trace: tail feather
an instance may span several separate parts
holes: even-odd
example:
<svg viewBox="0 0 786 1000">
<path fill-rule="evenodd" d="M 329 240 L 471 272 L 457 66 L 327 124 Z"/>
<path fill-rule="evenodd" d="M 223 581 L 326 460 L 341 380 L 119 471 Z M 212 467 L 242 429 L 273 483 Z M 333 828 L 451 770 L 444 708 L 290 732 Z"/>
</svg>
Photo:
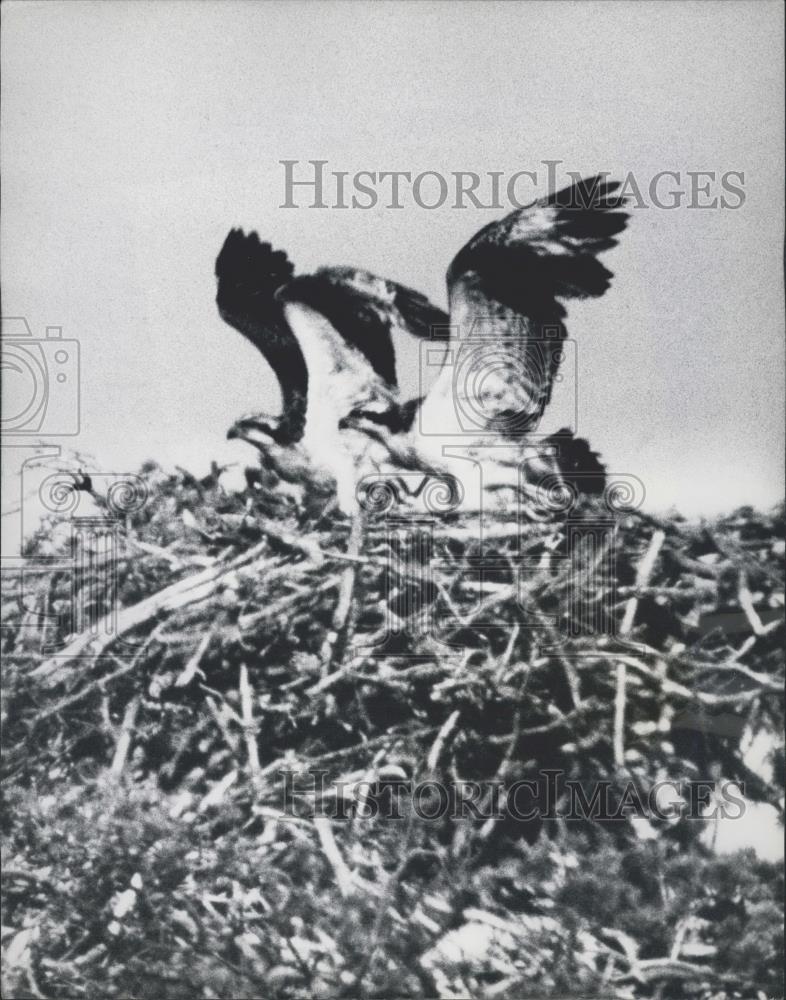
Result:
<svg viewBox="0 0 786 1000">
<path fill-rule="evenodd" d="M 562 429 L 545 440 L 547 444 L 555 446 L 558 450 L 557 461 L 561 477 L 577 492 L 589 495 L 602 495 L 606 485 L 606 467 L 586 439 L 574 436 L 568 429 Z"/>
</svg>

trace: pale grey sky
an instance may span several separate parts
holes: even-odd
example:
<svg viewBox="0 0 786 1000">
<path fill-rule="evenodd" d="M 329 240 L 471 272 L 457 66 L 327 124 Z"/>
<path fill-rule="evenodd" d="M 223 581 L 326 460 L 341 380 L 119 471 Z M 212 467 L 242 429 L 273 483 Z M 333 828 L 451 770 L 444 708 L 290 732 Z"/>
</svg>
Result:
<svg viewBox="0 0 786 1000">
<path fill-rule="evenodd" d="M 245 446 L 224 441 L 226 429 L 240 412 L 275 405 L 273 382 L 262 358 L 219 319 L 214 303 L 213 261 L 229 227 L 241 224 L 286 250 L 301 270 L 325 264 L 356 264 L 419 288 L 444 305 L 444 272 L 453 254 L 471 234 L 501 211 L 418 208 L 410 199 L 402 210 L 285 210 L 282 159 L 327 159 L 332 170 L 540 171 L 545 193 L 544 159 L 564 160 L 561 171 L 634 173 L 644 188 L 660 170 L 744 171 L 746 201 L 740 209 L 636 209 L 618 248 L 603 259 L 617 277 L 604 299 L 571 306 L 567 327 L 579 350 L 579 427 L 616 472 L 635 472 L 645 483 L 651 508 L 674 504 L 688 514 L 709 513 L 745 502 L 771 504 L 783 493 L 783 15 L 780 3 L 756 2 L 593 3 L 7 3 L 3 5 L 2 266 L 4 315 L 24 315 L 38 337 L 49 324 L 80 340 L 82 361 L 82 433 L 59 443 L 93 453 L 106 472 L 133 471 L 145 457 L 205 470 L 211 458 L 252 460 Z"/>
</svg>

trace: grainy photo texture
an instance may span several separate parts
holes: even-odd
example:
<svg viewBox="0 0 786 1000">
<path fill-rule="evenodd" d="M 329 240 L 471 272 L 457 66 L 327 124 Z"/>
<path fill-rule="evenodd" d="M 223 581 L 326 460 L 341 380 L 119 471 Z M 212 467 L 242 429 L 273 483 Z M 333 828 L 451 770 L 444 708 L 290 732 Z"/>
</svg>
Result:
<svg viewBox="0 0 786 1000">
<path fill-rule="evenodd" d="M 775 2 L 195 2 L 10 2 L 2 5 L 2 729 L 2 995 L 23 1000 L 367 1000 L 397 997 L 421 1000 L 777 1000 L 782 997 L 784 616 L 783 11 Z"/>
</svg>

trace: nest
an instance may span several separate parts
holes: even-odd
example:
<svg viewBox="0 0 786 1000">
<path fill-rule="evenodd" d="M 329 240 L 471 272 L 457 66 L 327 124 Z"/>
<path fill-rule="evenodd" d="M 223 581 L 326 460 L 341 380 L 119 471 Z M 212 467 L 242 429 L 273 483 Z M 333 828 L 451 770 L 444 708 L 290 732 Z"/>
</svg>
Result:
<svg viewBox="0 0 786 1000">
<path fill-rule="evenodd" d="M 718 929 L 691 898 L 681 911 L 663 897 L 671 928 L 657 932 L 627 903 L 594 924 L 587 907 L 564 902 L 580 881 L 573 858 L 601 859 L 608 872 L 654 850 L 667 870 L 689 849 L 711 866 L 699 842 L 700 824 L 618 809 L 631 787 L 644 799 L 659 781 L 736 781 L 750 800 L 782 806 L 782 773 L 756 774 L 745 764 L 744 741 L 782 728 L 782 514 L 744 509 L 710 523 L 658 518 L 587 499 L 525 523 L 498 513 L 483 523 L 483 545 L 472 517 L 368 510 L 352 521 L 336 513 L 324 493 L 273 490 L 258 480 L 241 496 L 224 493 L 218 469 L 204 479 L 143 469 L 149 501 L 126 515 L 116 553 L 116 586 L 105 586 L 107 553 L 92 552 L 78 581 L 59 570 L 39 573 L 23 608 L 11 608 L 5 642 L 5 781 L 22 799 L 32 789 L 80 789 L 78 816 L 139 815 L 140 798 L 165 819 L 153 838 L 230 844 L 243 874 L 223 910 L 191 873 L 166 893 L 166 959 L 198 951 L 220 924 L 230 926 L 231 986 L 210 986 L 220 994 L 302 996 L 557 995 L 575 990 L 607 996 L 707 996 L 759 982 L 755 968 L 733 975 L 718 955 Z M 44 995 L 67 995 L 61 982 L 128 991 L 134 950 L 122 951 L 125 929 L 110 941 L 96 931 L 83 945 L 69 937 L 26 968 Z M 518 782 L 539 783 L 552 771 L 556 806 L 576 787 L 606 786 L 614 816 L 571 823 L 538 810 L 524 822 L 495 807 Z M 133 973 L 139 995 L 210 995 L 187 961 L 172 981 L 150 968 Z M 25 888 L 17 905 L 30 906 L 29 881 L 41 858 L 19 842 L 11 824 L 12 860 Z M 279 902 L 237 902 L 258 885 L 247 859 L 252 856 Z M 428 816 L 428 794 L 413 807 L 412 788 L 446 789 L 445 807 Z M 141 892 L 113 879 L 98 908 L 117 908 L 118 892 Z M 52 542 L 52 525 L 45 525 L 29 545 L 29 554 Z M 342 898 L 339 938 L 330 927 Z M 468 941 L 487 941 L 474 959 Z"/>
</svg>

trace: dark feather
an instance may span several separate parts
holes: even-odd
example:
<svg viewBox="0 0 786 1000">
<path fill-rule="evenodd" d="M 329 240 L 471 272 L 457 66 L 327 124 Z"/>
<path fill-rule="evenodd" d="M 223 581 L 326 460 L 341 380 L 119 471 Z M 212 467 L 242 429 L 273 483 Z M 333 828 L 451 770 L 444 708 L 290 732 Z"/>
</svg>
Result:
<svg viewBox="0 0 786 1000">
<path fill-rule="evenodd" d="M 629 216 L 621 210 L 626 200 L 616 193 L 620 182 L 606 181 L 599 176 L 584 179 L 484 227 L 458 252 L 447 273 L 452 300 L 461 297 L 471 316 L 492 324 L 492 333 L 499 338 L 521 338 L 522 357 L 533 350 L 542 355 L 543 347 L 536 344 L 544 326 L 557 327 L 562 338 L 566 335 L 561 323 L 567 313 L 562 299 L 600 297 L 609 287 L 613 274 L 596 259 L 598 254 L 616 245 L 615 236 L 625 228 Z M 554 361 L 543 367 L 544 380 L 535 393 L 539 400 L 532 399 L 533 410 L 541 413 L 551 397 L 553 383 L 559 364 L 559 352 L 554 350 Z"/>
<path fill-rule="evenodd" d="M 321 268 L 313 274 L 296 277 L 281 290 L 279 297 L 285 301 L 301 302 L 323 315 L 348 344 L 359 350 L 389 387 L 397 387 L 394 350 L 391 335 L 395 329 L 422 338 L 429 337 L 433 327 L 447 327 L 448 320 L 444 312 L 431 304 L 427 298 L 419 293 L 361 270 L 349 267 Z"/>
<path fill-rule="evenodd" d="M 606 468 L 596 452 L 592 450 L 586 439 L 575 437 L 568 429 L 562 429 L 545 439 L 545 444 L 557 446 L 557 461 L 561 476 L 578 493 L 589 495 L 603 495 L 606 483 Z"/>
<path fill-rule="evenodd" d="M 555 300 L 562 298 L 598 297 L 607 290 L 612 274 L 596 260 L 596 255 L 616 245 L 614 237 L 625 228 L 629 216 L 620 210 L 626 200 L 614 194 L 620 182 L 601 182 L 599 178 L 588 178 L 517 211 L 479 231 L 455 257 L 448 272 L 449 285 L 470 272 L 477 276 L 477 287 L 490 298 L 524 315 L 543 322 L 564 316 L 564 307 Z"/>
<path fill-rule="evenodd" d="M 302 437 L 305 419 L 308 378 L 306 365 L 299 345 L 285 320 L 281 305 L 275 297 L 276 290 L 291 278 L 294 269 L 285 252 L 273 250 L 269 243 L 261 243 L 256 233 L 245 235 L 241 229 L 232 229 L 228 235 L 216 261 L 215 269 L 218 285 L 216 300 L 220 315 L 227 323 L 240 332 L 260 351 L 277 376 L 282 394 L 282 418 L 276 429 L 276 439 L 280 445 L 296 441 Z"/>
<path fill-rule="evenodd" d="M 351 411 L 339 424 L 340 428 L 355 427 L 359 421 L 364 420 L 388 429 L 392 434 L 405 434 L 412 429 L 417 412 L 423 401 L 423 396 L 406 401 L 402 404 L 393 405 L 383 410 L 376 410 L 361 408 Z"/>
</svg>

